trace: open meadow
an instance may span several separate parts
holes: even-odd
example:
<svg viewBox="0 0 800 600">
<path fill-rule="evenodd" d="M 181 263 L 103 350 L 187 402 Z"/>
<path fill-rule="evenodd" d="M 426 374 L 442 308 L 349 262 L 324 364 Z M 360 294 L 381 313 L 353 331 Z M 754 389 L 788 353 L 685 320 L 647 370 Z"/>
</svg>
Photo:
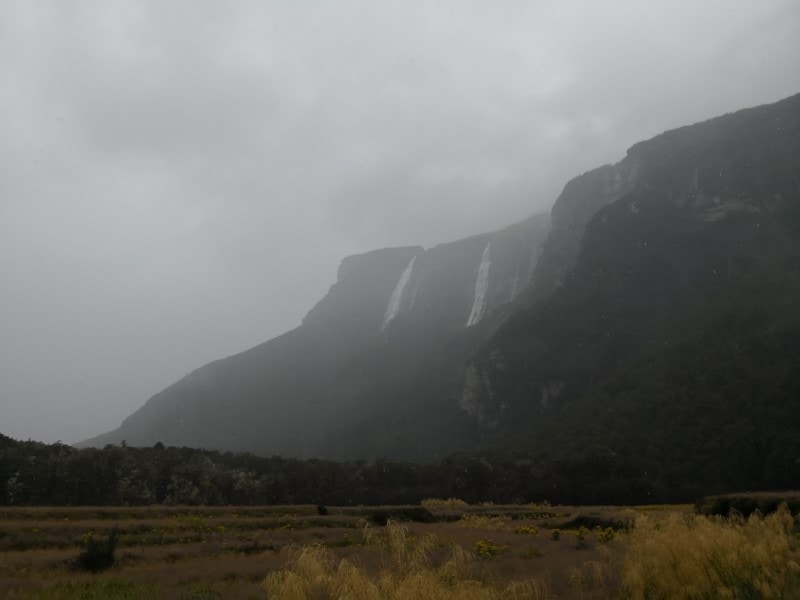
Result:
<svg viewBox="0 0 800 600">
<path fill-rule="evenodd" d="M 426 500 L 422 506 L 384 507 L 321 507 L 307 505 L 255 507 L 103 507 L 99 508 L 13 507 L 0 509 L 0 599 L 176 599 L 180 600 L 294 598 L 532 598 L 596 599 L 619 598 L 793 598 L 800 594 L 796 521 L 786 509 L 765 517 L 704 517 L 690 505 L 625 508 L 528 505 L 468 505 L 458 500 Z"/>
</svg>

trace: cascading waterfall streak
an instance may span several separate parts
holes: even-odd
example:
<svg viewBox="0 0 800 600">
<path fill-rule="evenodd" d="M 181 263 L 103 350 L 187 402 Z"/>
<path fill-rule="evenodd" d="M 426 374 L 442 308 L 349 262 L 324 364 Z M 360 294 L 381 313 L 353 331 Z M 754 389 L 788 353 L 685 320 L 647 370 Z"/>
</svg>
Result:
<svg viewBox="0 0 800 600">
<path fill-rule="evenodd" d="M 385 329 L 392 320 L 396 317 L 400 310 L 404 291 L 411 276 L 416 258 L 415 255 L 411 260 L 403 272 L 391 296 L 384 315 L 382 329 Z"/>
<path fill-rule="evenodd" d="M 468 319 L 466 325 L 468 327 L 477 323 L 482 318 L 485 306 L 486 293 L 488 285 L 488 278 L 491 261 L 490 256 L 490 241 L 483 252 L 476 279 L 473 305 Z"/>
</svg>

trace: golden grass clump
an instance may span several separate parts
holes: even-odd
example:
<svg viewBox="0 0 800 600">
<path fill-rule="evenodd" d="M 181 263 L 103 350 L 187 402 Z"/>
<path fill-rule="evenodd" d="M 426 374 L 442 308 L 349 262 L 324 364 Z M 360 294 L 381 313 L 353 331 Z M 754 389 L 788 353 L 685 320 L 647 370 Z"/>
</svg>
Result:
<svg viewBox="0 0 800 600">
<path fill-rule="evenodd" d="M 398 600 L 432 598 L 444 600 L 542 600 L 550 597 L 545 584 L 535 581 L 510 582 L 501 590 L 469 577 L 470 554 L 459 546 L 453 546 L 448 558 L 439 566 L 431 566 L 430 553 L 436 543 L 436 536 L 425 536 L 421 541 L 412 541 L 405 527 L 388 522 L 385 537 L 366 530 L 365 542 L 378 544 L 381 549 L 381 565 L 377 573 L 371 577 L 365 568 L 346 559 L 337 560 L 332 551 L 320 545 L 289 549 L 290 562 L 283 570 L 270 574 L 262 584 L 271 600 L 301 600 L 323 598 L 334 600 Z"/>
<path fill-rule="evenodd" d="M 747 519 L 734 515 L 728 519 L 674 514 L 661 519 L 654 519 L 645 515 L 638 516 L 628 540 L 628 550 L 623 564 L 622 583 L 624 598 L 655 600 L 681 598 L 691 600 L 757 598 L 768 600 L 794 597 L 800 586 L 800 558 L 797 538 L 793 535 L 794 521 L 784 503 L 777 512 L 764 518 L 754 515 Z"/>
<path fill-rule="evenodd" d="M 470 507 L 468 503 L 458 498 L 451 498 L 446 499 L 434 498 L 427 498 L 421 501 L 421 506 L 428 509 L 435 508 L 465 508 Z"/>
</svg>

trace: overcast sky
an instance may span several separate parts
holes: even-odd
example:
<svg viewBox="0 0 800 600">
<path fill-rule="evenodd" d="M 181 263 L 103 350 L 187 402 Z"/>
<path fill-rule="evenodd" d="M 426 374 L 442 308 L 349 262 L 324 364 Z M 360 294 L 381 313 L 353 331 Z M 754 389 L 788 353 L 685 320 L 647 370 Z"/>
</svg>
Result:
<svg viewBox="0 0 800 600">
<path fill-rule="evenodd" d="M 153 394 L 208 361 L 241 351 L 294 327 L 333 282 L 342 256 L 384 246 L 438 243 L 498 228 L 549 208 L 568 179 L 600 164 L 618 162 L 631 144 L 669 129 L 741 108 L 777 100 L 800 91 L 800 6 L 795 0 L 469 1 L 140 1 L 0 0 L 0 432 L 17 438 L 72 442 L 112 429 Z"/>
</svg>

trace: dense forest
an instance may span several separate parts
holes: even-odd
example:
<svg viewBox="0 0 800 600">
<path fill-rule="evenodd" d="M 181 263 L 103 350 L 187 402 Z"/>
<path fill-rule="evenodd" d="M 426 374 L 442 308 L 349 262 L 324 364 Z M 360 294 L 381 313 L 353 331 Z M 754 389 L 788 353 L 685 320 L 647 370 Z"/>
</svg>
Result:
<svg viewBox="0 0 800 600">
<path fill-rule="evenodd" d="M 675 472 L 662 470 L 645 458 L 623 457 L 597 452 L 591 446 L 560 459 L 509 450 L 487 454 L 457 454 L 435 463 L 403 463 L 384 460 L 341 462 L 260 457 L 244 453 L 228 453 L 186 448 L 166 447 L 159 443 L 146 449 L 113 444 L 100 449 L 77 449 L 61 443 L 22 442 L 0 435 L 0 505 L 148 505 L 153 504 L 256 505 L 267 504 L 370 505 L 416 503 L 428 497 L 457 497 L 472 503 L 484 501 L 499 503 L 539 501 L 568 504 L 626 504 L 691 501 L 706 494 L 741 490 L 719 484 L 671 486 Z M 684 474 L 690 483 L 692 465 L 686 465 Z M 730 461 L 738 462 L 740 457 L 732 453 Z"/>
</svg>

